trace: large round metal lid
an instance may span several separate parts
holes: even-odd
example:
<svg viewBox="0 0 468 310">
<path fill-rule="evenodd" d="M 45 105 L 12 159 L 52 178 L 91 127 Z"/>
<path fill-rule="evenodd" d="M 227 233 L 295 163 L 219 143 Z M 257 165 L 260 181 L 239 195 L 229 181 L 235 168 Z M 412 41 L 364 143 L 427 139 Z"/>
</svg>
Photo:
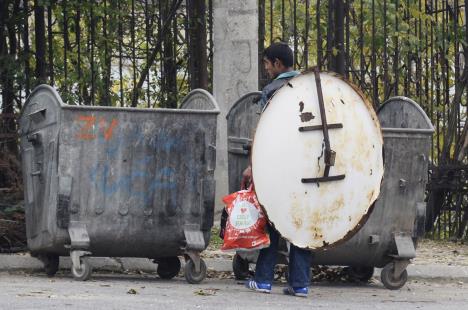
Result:
<svg viewBox="0 0 468 310">
<path fill-rule="evenodd" d="M 263 206 L 271 222 L 283 237 L 299 247 L 314 249 L 335 244 L 351 237 L 365 221 L 372 205 L 379 195 L 381 181 L 384 173 L 382 152 L 383 140 L 378 119 L 371 105 L 360 92 L 348 82 L 330 73 L 319 73 L 323 97 L 323 105 L 327 123 L 330 149 L 335 152 L 334 164 L 326 169 L 325 156 L 334 152 L 326 152 L 316 79 L 312 72 L 297 76 L 275 93 L 262 115 L 257 127 L 252 148 L 252 173 L 258 200 Z M 326 161 L 333 164 L 333 158 Z"/>
</svg>

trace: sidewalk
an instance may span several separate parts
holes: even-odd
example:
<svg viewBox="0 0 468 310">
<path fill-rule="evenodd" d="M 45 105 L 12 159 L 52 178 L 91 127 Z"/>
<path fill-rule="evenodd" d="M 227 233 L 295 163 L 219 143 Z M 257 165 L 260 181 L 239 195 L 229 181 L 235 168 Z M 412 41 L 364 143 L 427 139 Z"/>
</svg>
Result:
<svg viewBox="0 0 468 310">
<path fill-rule="evenodd" d="M 410 264 L 407 269 L 409 278 L 413 279 L 438 280 L 468 282 L 468 266 L 449 265 L 439 264 Z M 91 257 L 90 262 L 93 267 L 93 272 L 137 272 L 152 273 L 156 272 L 157 266 L 148 259 L 142 258 L 111 258 Z M 0 254 L 0 271 L 16 272 L 19 271 L 33 271 L 42 272 L 43 264 L 37 259 L 32 257 L 27 254 Z M 207 265 L 208 269 L 217 272 L 228 272 L 232 271 L 232 261 L 228 255 L 220 255 L 216 252 L 205 252 L 205 257 L 210 256 L 204 259 Z M 69 257 L 60 257 L 60 269 L 70 270 L 71 262 Z M 380 278 L 380 269 L 376 269 L 374 275 L 375 278 Z"/>
</svg>

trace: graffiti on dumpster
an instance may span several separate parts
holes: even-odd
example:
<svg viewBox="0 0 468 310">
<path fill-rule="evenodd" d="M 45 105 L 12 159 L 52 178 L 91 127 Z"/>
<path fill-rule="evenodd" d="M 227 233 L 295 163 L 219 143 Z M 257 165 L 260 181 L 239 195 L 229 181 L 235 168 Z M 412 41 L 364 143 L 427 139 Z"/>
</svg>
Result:
<svg viewBox="0 0 468 310">
<path fill-rule="evenodd" d="M 99 163 L 92 167 L 89 174 L 91 182 L 95 184 L 98 190 L 106 197 L 110 197 L 118 193 L 126 195 L 135 199 L 142 204 L 146 206 L 151 204 L 153 198 L 151 193 L 162 191 L 167 192 L 172 202 L 176 202 L 176 182 L 174 169 L 169 167 L 161 169 L 155 173 L 147 169 L 145 164 L 146 158 L 144 160 L 137 162 L 134 168 L 130 173 L 126 174 L 120 175 L 114 180 L 112 176 L 112 166 L 109 162 L 103 163 Z"/>
<path fill-rule="evenodd" d="M 197 191 L 200 172 L 194 156 L 183 156 L 184 158 L 179 158 L 173 154 L 187 154 L 184 150 L 192 137 L 180 134 L 180 129 L 173 130 L 155 127 L 147 123 L 141 123 L 130 126 L 119 126 L 119 130 L 114 132 L 112 139 L 108 140 L 99 138 L 98 142 L 102 143 L 106 161 L 100 161 L 89 168 L 88 175 L 90 182 L 95 185 L 95 189 L 107 198 L 118 197 L 132 200 L 134 204 L 143 207 L 151 206 L 156 199 L 164 199 L 174 208 L 177 204 L 178 199 L 177 192 L 177 178 L 182 174 L 186 191 Z M 154 195 L 164 195 L 164 197 L 158 197 Z"/>
<path fill-rule="evenodd" d="M 109 120 L 103 117 L 98 118 L 93 115 L 79 115 L 76 120 L 81 123 L 80 129 L 76 137 L 81 140 L 93 140 L 100 137 L 104 138 L 105 141 L 108 141 L 112 138 L 114 129 L 118 123 L 117 119 L 113 119 Z"/>
</svg>

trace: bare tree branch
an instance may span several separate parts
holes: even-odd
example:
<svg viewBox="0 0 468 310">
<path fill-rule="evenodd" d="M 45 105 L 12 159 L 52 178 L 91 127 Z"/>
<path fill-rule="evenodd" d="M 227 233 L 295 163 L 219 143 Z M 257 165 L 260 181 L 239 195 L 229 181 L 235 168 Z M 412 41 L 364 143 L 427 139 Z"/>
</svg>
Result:
<svg viewBox="0 0 468 310">
<path fill-rule="evenodd" d="M 179 8 L 183 0 L 177 0 L 173 2 L 173 3 L 167 19 L 164 22 L 163 26 L 161 30 L 158 34 L 158 39 L 154 48 L 141 74 L 139 79 L 132 92 L 132 102 L 131 106 L 136 108 L 138 100 L 138 93 L 141 89 L 143 84 L 146 79 L 150 69 L 154 62 L 158 53 L 160 52 L 163 40 L 166 34 L 170 29 L 172 20 L 175 16 L 178 8 Z"/>
</svg>

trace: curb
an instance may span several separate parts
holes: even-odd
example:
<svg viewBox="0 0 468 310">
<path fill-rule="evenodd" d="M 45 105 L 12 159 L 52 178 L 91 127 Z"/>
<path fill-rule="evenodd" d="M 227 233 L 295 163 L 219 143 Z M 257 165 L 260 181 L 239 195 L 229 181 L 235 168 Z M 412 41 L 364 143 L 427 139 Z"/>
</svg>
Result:
<svg viewBox="0 0 468 310">
<path fill-rule="evenodd" d="M 150 259 L 144 258 L 122 258 L 100 257 L 90 257 L 89 261 L 92 266 L 94 271 L 117 272 L 134 271 L 141 271 L 149 273 L 157 272 L 157 264 L 153 263 Z M 43 264 L 39 259 L 32 257 L 28 254 L 0 254 L 0 272 L 31 271 L 43 272 Z M 220 272 L 232 271 L 232 261 L 224 258 L 203 258 L 207 265 L 208 269 Z M 72 266 L 70 257 L 62 257 L 60 257 L 59 269 L 69 270 Z M 182 260 L 182 266 L 185 264 Z"/>
<path fill-rule="evenodd" d="M 409 265 L 407 268 L 409 278 L 414 279 L 456 281 L 464 281 L 468 282 L 468 266 L 427 265 Z M 140 271 L 148 273 L 153 273 L 157 271 L 157 264 L 153 263 L 150 259 L 142 258 L 118 258 L 96 257 L 89 257 L 90 263 L 95 271 L 113 272 Z M 41 261 L 27 254 L 0 254 L 0 272 L 31 271 L 37 271 L 41 272 L 43 269 L 43 265 Z M 209 270 L 213 270 L 219 272 L 228 272 L 232 271 L 232 260 L 228 258 L 203 258 Z M 71 261 L 69 257 L 60 257 L 60 269 L 70 270 L 71 265 Z M 374 277 L 379 278 L 381 269 L 375 268 Z"/>
</svg>

